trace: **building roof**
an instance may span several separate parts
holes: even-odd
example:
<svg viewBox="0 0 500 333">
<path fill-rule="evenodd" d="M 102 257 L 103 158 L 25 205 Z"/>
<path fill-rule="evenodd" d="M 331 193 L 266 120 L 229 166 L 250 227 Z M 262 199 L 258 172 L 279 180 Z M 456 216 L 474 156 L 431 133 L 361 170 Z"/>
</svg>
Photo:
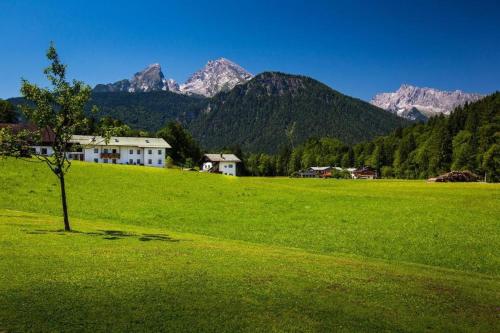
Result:
<svg viewBox="0 0 500 333">
<path fill-rule="evenodd" d="M 232 154 L 205 154 L 204 157 L 210 161 L 215 162 L 241 162 L 241 161 L 236 155 Z"/>
<path fill-rule="evenodd" d="M 53 131 L 49 128 L 44 129 L 39 131 L 37 126 L 30 124 L 22 124 L 0 123 L 0 128 L 10 128 L 13 134 L 17 134 L 23 130 L 32 133 L 39 133 L 40 135 L 41 142 L 34 142 L 32 143 L 50 144 L 54 142 L 54 138 L 55 136 Z M 30 142 L 31 140 L 35 141 L 33 137 L 31 137 Z"/>
<path fill-rule="evenodd" d="M 376 174 L 376 171 L 371 168 L 367 167 L 362 167 L 364 168 L 357 169 L 352 172 L 355 174 Z"/>
<path fill-rule="evenodd" d="M 323 171 L 331 169 L 331 167 L 329 166 L 326 166 L 322 167 L 310 167 L 311 170 L 316 171 Z"/>
<path fill-rule="evenodd" d="M 105 142 L 105 138 L 101 136 L 83 135 L 73 135 L 71 141 L 73 143 L 77 143 L 83 146 L 101 146 L 105 145 L 110 146 L 127 146 L 145 148 L 172 148 L 164 139 L 160 138 L 133 137 L 111 137 L 108 143 Z"/>
</svg>

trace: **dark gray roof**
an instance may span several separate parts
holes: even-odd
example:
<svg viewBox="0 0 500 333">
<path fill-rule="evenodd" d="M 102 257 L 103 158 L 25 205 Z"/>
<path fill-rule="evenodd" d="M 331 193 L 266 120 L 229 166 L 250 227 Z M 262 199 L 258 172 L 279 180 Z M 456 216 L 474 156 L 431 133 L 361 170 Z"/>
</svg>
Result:
<svg viewBox="0 0 500 333">
<path fill-rule="evenodd" d="M 242 161 L 235 155 L 233 154 L 205 154 L 204 157 L 210 161 L 215 162 L 236 162 L 238 163 Z"/>
</svg>

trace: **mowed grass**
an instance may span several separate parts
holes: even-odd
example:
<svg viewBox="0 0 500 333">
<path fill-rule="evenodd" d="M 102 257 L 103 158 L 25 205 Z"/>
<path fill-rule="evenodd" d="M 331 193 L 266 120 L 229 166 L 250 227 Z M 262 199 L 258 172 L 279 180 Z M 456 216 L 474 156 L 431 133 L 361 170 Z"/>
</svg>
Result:
<svg viewBox="0 0 500 333">
<path fill-rule="evenodd" d="M 55 178 L 43 164 L 8 159 L 0 161 L 0 331 L 194 331 L 234 332 L 309 331 L 324 332 L 397 331 L 490 332 L 499 331 L 500 282 L 499 277 L 500 186 L 492 184 L 430 184 L 420 181 L 339 181 L 335 180 L 242 178 L 127 166 L 74 163 L 67 178 L 70 214 L 75 232 L 61 233 L 59 187 Z"/>
<path fill-rule="evenodd" d="M 0 210 L 0 331 L 15 332 L 111 331 L 126 332 L 148 331 L 189 332 L 313 332 L 410 332 L 432 331 L 453 332 L 493 332 L 499 329 L 498 319 L 499 283 L 495 277 L 427 266 L 389 262 L 371 259 L 309 253 L 303 250 L 166 231 L 162 228 L 143 227 L 77 219 L 73 219 L 73 226 L 79 232 L 65 233 L 57 229 L 61 219 L 39 214 Z"/>
<path fill-rule="evenodd" d="M 74 163 L 67 180 L 70 217 L 152 227 L 256 243 L 299 248 L 308 251 L 326 254 L 336 253 L 437 266 L 472 272 L 499 274 L 500 264 L 500 184 L 443 184 L 420 181 L 371 181 L 270 178 L 243 178 L 129 166 Z M 0 160 L 0 208 L 42 213 L 54 216 L 61 215 L 58 181 L 45 165 L 15 160 Z"/>
</svg>

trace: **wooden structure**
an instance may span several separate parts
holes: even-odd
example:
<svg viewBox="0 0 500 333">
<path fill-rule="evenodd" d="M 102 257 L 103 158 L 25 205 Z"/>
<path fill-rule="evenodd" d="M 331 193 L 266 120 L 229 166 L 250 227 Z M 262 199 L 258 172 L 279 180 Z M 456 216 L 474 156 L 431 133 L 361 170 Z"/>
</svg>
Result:
<svg viewBox="0 0 500 333">
<path fill-rule="evenodd" d="M 353 179 L 374 179 L 378 178 L 378 174 L 377 171 L 369 167 L 365 167 L 354 170 L 351 174 Z"/>
</svg>

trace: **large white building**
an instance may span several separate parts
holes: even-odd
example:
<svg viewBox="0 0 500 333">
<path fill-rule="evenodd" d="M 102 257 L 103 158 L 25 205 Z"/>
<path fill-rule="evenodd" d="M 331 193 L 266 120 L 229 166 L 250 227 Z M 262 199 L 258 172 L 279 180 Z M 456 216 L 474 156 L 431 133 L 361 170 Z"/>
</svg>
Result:
<svg viewBox="0 0 500 333">
<path fill-rule="evenodd" d="M 235 176 L 238 174 L 237 167 L 237 163 L 240 163 L 241 161 L 236 155 L 232 154 L 205 154 L 203 158 L 203 163 L 201 171 L 205 172 L 220 173 L 227 175 Z"/>
<path fill-rule="evenodd" d="M 101 163 L 140 165 L 156 167 L 165 167 L 166 148 L 167 149 L 172 147 L 163 139 L 159 138 L 131 137 L 111 137 L 108 142 L 102 136 L 74 135 L 70 141 L 77 147 L 81 147 L 78 151 L 70 152 L 69 158 L 88 162 Z"/>
</svg>

